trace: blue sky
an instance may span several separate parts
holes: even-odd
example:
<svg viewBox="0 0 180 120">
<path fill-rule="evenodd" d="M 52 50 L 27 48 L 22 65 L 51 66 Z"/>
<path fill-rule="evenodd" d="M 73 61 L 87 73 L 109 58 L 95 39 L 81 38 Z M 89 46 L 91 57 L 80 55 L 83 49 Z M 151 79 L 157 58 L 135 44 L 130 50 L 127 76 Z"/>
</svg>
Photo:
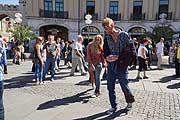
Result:
<svg viewBox="0 0 180 120">
<path fill-rule="evenodd" d="M 19 0 L 0 0 L 0 4 L 13 4 L 18 5 L 19 3 L 18 4 Z"/>
</svg>

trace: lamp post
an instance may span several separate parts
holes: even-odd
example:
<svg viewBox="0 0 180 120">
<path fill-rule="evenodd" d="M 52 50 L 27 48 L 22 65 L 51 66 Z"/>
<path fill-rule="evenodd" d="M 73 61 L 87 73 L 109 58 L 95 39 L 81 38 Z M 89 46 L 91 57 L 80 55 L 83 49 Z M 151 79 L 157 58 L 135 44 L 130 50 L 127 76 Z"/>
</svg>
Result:
<svg viewBox="0 0 180 120">
<path fill-rule="evenodd" d="M 26 0 L 19 0 L 20 8 L 22 13 L 24 17 L 23 18 L 23 23 L 21 24 L 26 25 L 27 25 L 27 22 L 25 17 L 26 13 L 26 2 L 27 4 Z"/>
<path fill-rule="evenodd" d="M 163 13 L 159 15 L 160 21 L 159 19 L 159 24 L 163 25 L 162 26 L 162 34 L 164 38 L 164 33 L 165 35 L 164 31 L 165 33 L 164 28 L 164 27 L 167 21 L 166 16 L 167 18 L 167 14 Z"/>
<path fill-rule="evenodd" d="M 93 17 L 89 14 L 88 13 L 85 17 L 86 21 L 85 19 L 85 22 L 88 26 L 88 44 L 89 42 L 89 26 L 92 22 L 91 18 Z"/>
</svg>

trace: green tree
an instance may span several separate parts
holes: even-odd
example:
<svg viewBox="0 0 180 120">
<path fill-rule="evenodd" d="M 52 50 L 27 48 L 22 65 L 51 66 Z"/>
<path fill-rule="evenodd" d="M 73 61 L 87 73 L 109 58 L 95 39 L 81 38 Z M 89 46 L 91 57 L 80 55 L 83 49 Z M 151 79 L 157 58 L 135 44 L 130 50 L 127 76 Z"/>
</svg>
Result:
<svg viewBox="0 0 180 120">
<path fill-rule="evenodd" d="M 20 41 L 25 42 L 35 38 L 36 36 L 32 31 L 30 27 L 21 25 L 18 25 L 16 26 L 12 29 L 8 31 L 10 32 L 14 35 L 12 36 L 16 39 L 19 39 Z"/>
<path fill-rule="evenodd" d="M 171 40 L 172 40 L 172 36 L 175 34 L 177 34 L 177 32 L 176 32 L 171 29 L 171 25 L 164 26 L 160 26 L 158 25 L 154 27 L 151 27 L 153 31 L 151 34 L 151 32 L 147 32 L 143 35 L 149 37 L 156 43 L 160 40 L 161 37 L 164 37 L 166 41 Z"/>
</svg>

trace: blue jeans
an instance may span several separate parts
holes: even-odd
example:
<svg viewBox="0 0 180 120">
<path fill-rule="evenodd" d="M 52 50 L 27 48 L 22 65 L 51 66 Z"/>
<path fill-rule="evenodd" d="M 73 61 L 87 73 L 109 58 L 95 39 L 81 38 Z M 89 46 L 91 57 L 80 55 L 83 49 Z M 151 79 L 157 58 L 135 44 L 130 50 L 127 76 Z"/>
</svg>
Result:
<svg viewBox="0 0 180 120">
<path fill-rule="evenodd" d="M 3 85 L 3 81 L 0 81 L 0 120 L 4 120 L 4 111 L 3 98 L 3 91 L 4 89 Z"/>
<path fill-rule="evenodd" d="M 107 73 L 107 86 L 109 94 L 109 98 L 110 102 L 112 108 L 116 108 L 117 104 L 116 102 L 115 87 L 116 79 L 118 79 L 120 85 L 123 92 L 125 96 L 126 101 L 127 103 L 131 103 L 135 101 L 131 91 L 128 85 L 129 81 L 128 80 L 128 70 L 126 69 L 117 68 L 114 63 L 110 63 L 108 64 Z"/>
<path fill-rule="evenodd" d="M 43 67 L 41 63 L 37 63 L 39 64 L 35 64 L 35 79 L 38 81 L 42 81 L 43 73 Z"/>
<path fill-rule="evenodd" d="M 45 80 L 45 76 L 47 73 L 50 66 L 51 72 L 51 79 L 54 79 L 55 71 L 55 60 L 57 60 L 53 57 L 49 58 L 47 58 L 45 64 L 43 74 L 43 80 Z"/>
<path fill-rule="evenodd" d="M 97 63 L 99 64 L 95 65 L 95 84 L 96 86 L 95 93 L 99 93 L 100 91 L 101 78 L 102 74 L 102 63 Z"/>
</svg>

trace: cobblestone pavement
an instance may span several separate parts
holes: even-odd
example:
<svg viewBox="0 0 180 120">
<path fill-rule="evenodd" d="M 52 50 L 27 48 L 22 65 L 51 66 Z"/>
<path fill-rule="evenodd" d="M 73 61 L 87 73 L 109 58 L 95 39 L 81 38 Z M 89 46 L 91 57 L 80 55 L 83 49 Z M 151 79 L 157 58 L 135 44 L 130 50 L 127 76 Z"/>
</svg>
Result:
<svg viewBox="0 0 180 120">
<path fill-rule="evenodd" d="M 172 77 L 175 71 L 171 68 L 167 68 L 163 70 L 152 70 L 147 72 L 150 79 L 138 81 L 134 79 L 136 77 L 137 71 L 135 70 L 129 71 L 130 85 L 133 91 L 136 101 L 133 105 L 133 109 L 127 112 L 124 109 L 126 105 L 123 94 L 117 83 L 116 87 L 117 101 L 119 106 L 118 111 L 110 116 L 104 113 L 110 107 L 107 93 L 106 84 L 106 80 L 103 80 L 101 89 L 102 93 L 99 97 L 95 98 L 90 98 L 93 91 L 87 80 L 89 76 L 82 76 L 78 73 L 75 74 L 77 76 L 69 77 L 69 70 L 64 68 L 58 73 L 57 73 L 55 81 L 52 82 L 46 81 L 46 84 L 42 85 L 37 85 L 32 81 L 33 77 L 31 71 L 31 61 L 26 61 L 19 66 L 17 65 L 8 64 L 9 74 L 5 76 L 5 91 L 4 98 L 6 113 L 6 120 L 37 120 L 41 119 L 46 120 L 69 120 L 73 119 L 80 120 L 93 120 L 91 119 L 107 120 L 111 119 L 120 120 L 180 120 L 180 84 L 179 80 Z"/>
</svg>

